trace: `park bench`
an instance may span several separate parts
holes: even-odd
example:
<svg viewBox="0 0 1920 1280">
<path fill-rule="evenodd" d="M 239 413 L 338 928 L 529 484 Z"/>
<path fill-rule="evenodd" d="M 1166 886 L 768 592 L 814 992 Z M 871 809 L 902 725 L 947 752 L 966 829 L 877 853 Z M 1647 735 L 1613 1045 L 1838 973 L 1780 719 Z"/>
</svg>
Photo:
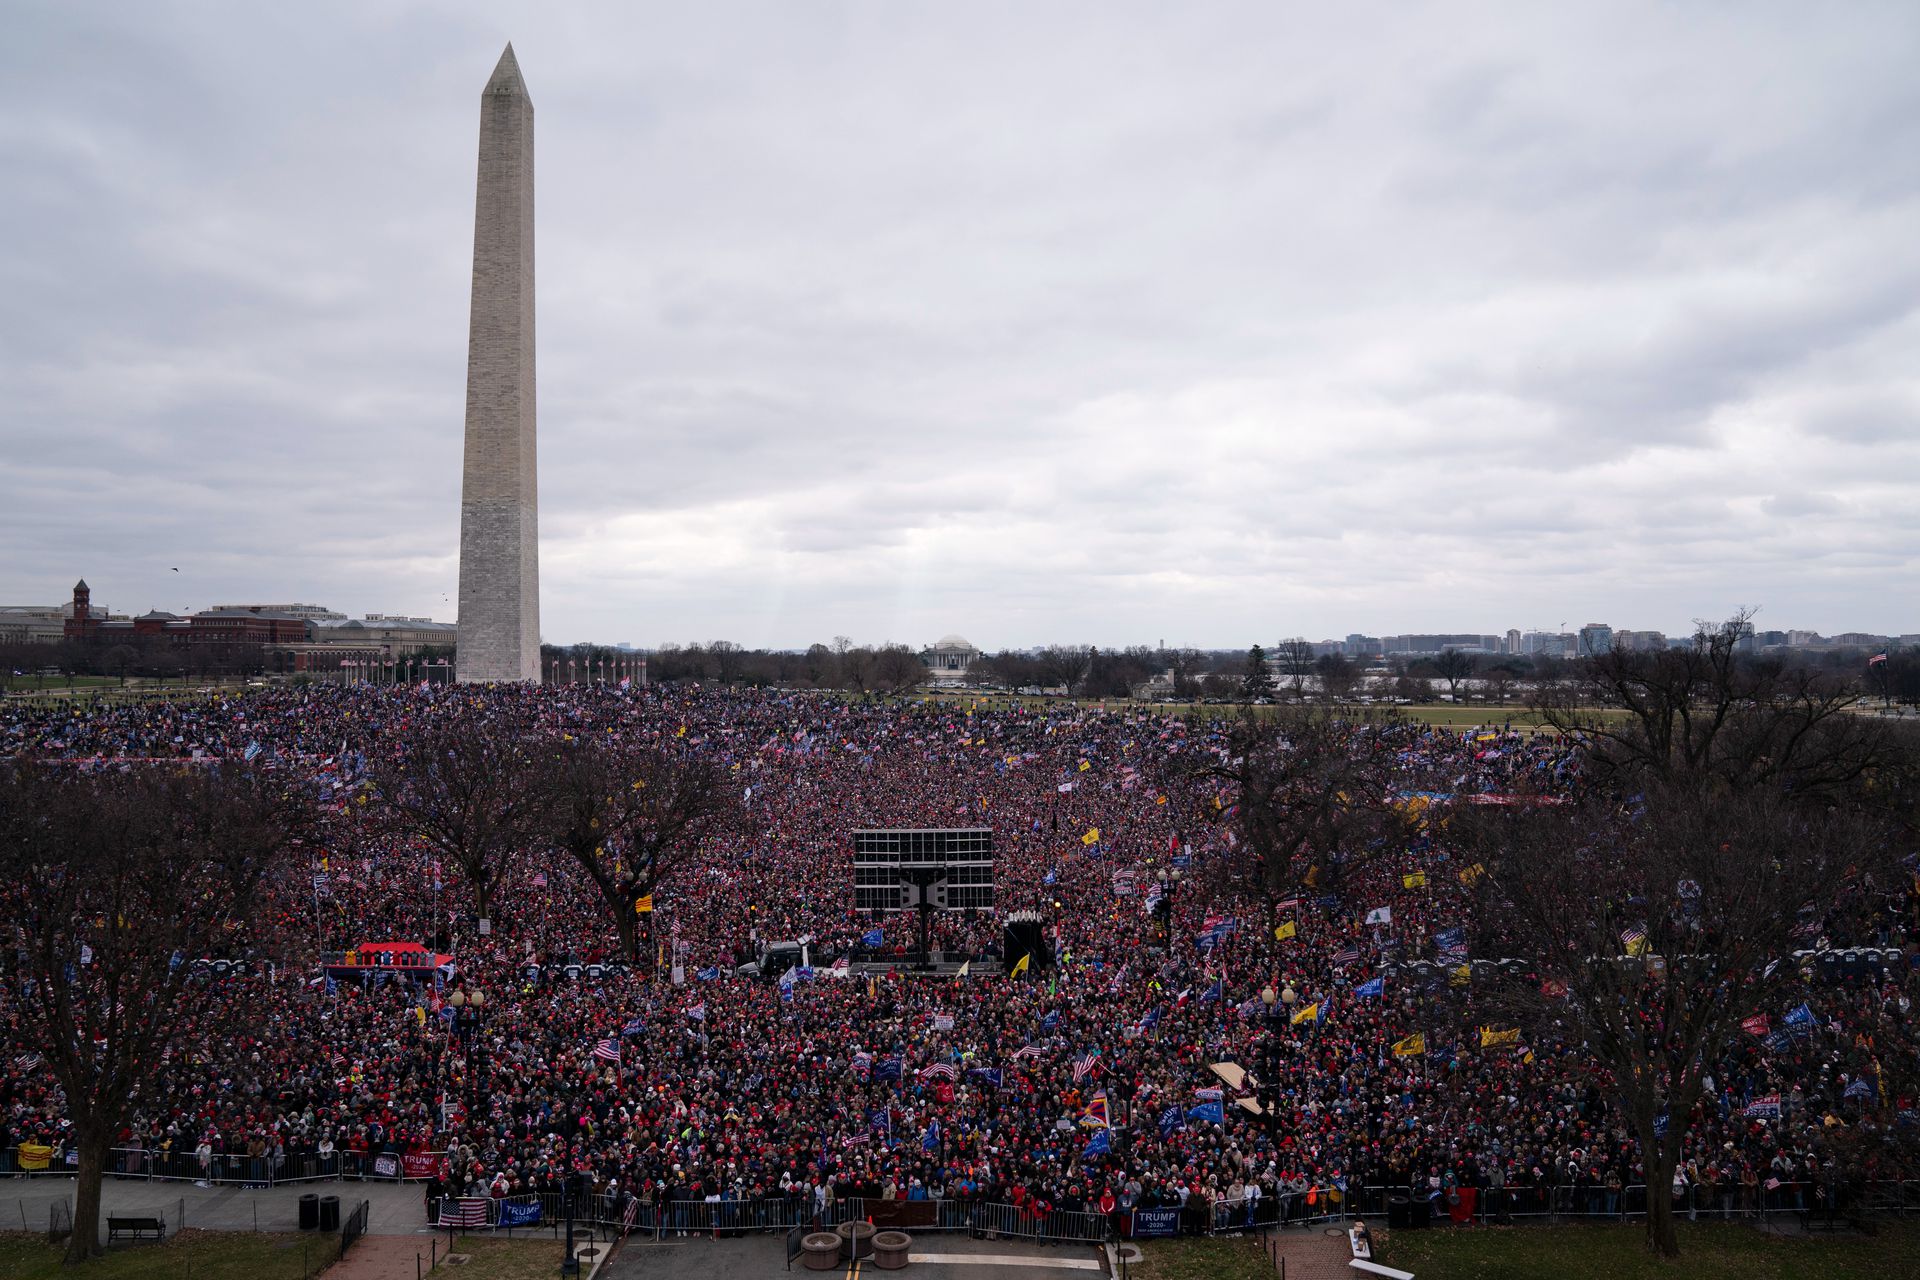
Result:
<svg viewBox="0 0 1920 1280">
<path fill-rule="evenodd" d="M 124 1235 L 137 1241 L 150 1235 L 154 1240 L 163 1240 L 165 1233 L 164 1220 L 158 1217 L 122 1217 L 108 1216 L 108 1239 L 110 1244 Z"/>
</svg>

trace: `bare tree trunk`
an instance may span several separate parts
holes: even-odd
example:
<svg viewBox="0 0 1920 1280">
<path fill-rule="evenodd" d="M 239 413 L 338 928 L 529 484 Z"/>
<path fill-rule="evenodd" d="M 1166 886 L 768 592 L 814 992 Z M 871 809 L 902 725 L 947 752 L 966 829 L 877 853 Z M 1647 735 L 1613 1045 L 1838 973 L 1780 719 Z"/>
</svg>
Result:
<svg viewBox="0 0 1920 1280">
<path fill-rule="evenodd" d="M 1646 1189 L 1647 1205 L 1647 1244 L 1650 1252 L 1662 1257 L 1672 1258 L 1679 1256 L 1679 1251 L 1672 1197 L 1672 1173 L 1669 1168 L 1662 1177 L 1657 1171 L 1651 1171 Z"/>
<path fill-rule="evenodd" d="M 75 1188 L 75 1200 L 72 1218 L 72 1232 L 63 1262 L 68 1266 L 81 1264 L 103 1253 L 100 1241 L 101 1194 L 104 1168 L 107 1161 L 109 1144 L 107 1132 L 102 1128 L 96 1132 L 90 1129 L 79 1137 L 80 1158 Z"/>
</svg>

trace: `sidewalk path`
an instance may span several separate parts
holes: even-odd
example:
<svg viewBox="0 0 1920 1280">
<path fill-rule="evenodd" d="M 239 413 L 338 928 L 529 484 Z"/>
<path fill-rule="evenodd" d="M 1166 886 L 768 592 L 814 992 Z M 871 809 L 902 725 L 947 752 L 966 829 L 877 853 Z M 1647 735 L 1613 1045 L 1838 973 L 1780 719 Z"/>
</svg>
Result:
<svg viewBox="0 0 1920 1280">
<path fill-rule="evenodd" d="M 188 1182 L 107 1178 L 102 1184 L 102 1234 L 108 1214 L 164 1217 L 170 1233 L 184 1226 L 213 1230 L 297 1231 L 300 1195 L 338 1196 L 343 1219 L 363 1198 L 370 1203 L 369 1235 L 413 1235 L 425 1226 L 424 1196 L 420 1185 L 373 1182 L 320 1182 L 254 1190 L 228 1185 L 202 1189 Z M 72 1201 L 75 1183 L 69 1178 L 0 1179 L 0 1226 L 25 1222 L 28 1230 L 45 1230 L 51 1203 Z"/>
</svg>

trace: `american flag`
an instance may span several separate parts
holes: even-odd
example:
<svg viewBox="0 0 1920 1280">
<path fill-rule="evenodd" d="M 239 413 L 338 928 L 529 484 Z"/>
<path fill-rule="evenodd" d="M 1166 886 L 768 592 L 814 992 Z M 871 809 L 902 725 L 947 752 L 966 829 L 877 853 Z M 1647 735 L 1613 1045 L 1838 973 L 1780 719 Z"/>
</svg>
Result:
<svg viewBox="0 0 1920 1280">
<path fill-rule="evenodd" d="M 604 1039 L 597 1042 L 592 1051 L 594 1057 L 617 1062 L 621 1060 L 621 1048 L 618 1041 L 611 1039 Z"/>
<path fill-rule="evenodd" d="M 630 1197 L 623 1212 L 623 1227 L 625 1231 L 631 1231 L 636 1222 L 640 1203 L 638 1197 Z"/>
<path fill-rule="evenodd" d="M 1029 1058 L 1037 1059 L 1043 1056 L 1043 1051 L 1035 1045 L 1026 1045 L 1017 1050 L 1011 1055 L 1014 1060 L 1019 1060 Z"/>
<path fill-rule="evenodd" d="M 1331 958 L 1331 963 L 1341 965 L 1357 963 L 1361 957 L 1357 946 L 1350 945 L 1335 953 Z"/>
<path fill-rule="evenodd" d="M 1076 1084 L 1089 1076 L 1097 1074 L 1101 1069 L 1097 1051 L 1090 1051 L 1086 1054 L 1075 1060 L 1073 1073 Z"/>
<path fill-rule="evenodd" d="M 952 1064 L 946 1063 L 935 1063 L 924 1068 L 918 1073 L 921 1080 L 936 1078 L 942 1078 L 950 1081 L 957 1080 L 958 1072 Z"/>
<path fill-rule="evenodd" d="M 488 1225 L 490 1199 L 483 1197 L 465 1197 L 443 1200 L 439 1220 L 439 1226 L 483 1227 Z"/>
</svg>

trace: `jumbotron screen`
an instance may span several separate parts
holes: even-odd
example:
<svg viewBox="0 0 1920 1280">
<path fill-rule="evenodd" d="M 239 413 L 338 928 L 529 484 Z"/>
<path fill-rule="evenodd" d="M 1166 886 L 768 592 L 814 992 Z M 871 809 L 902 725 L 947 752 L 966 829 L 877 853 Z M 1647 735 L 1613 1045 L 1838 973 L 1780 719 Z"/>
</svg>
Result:
<svg viewBox="0 0 1920 1280">
<path fill-rule="evenodd" d="M 898 886 L 918 873 L 940 872 L 948 886 L 947 909 L 994 909 L 993 836 L 991 828 L 935 829 L 866 829 L 853 833 L 856 908 L 863 910 L 899 910 Z"/>
</svg>

